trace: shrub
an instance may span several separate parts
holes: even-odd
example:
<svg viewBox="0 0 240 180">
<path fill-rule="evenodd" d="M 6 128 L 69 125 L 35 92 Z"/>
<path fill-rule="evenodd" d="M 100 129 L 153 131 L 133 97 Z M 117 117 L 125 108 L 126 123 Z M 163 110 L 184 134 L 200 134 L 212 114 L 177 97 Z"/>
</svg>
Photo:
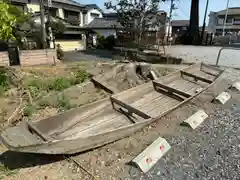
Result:
<svg viewBox="0 0 240 180">
<path fill-rule="evenodd" d="M 103 36 L 98 36 L 97 39 L 98 47 L 97 45 L 98 48 L 103 49 L 105 46 L 105 37 Z"/>
<path fill-rule="evenodd" d="M 105 40 L 104 47 L 104 48 L 109 49 L 113 49 L 113 48 L 115 45 L 115 36 L 113 35 L 108 36 Z"/>
</svg>

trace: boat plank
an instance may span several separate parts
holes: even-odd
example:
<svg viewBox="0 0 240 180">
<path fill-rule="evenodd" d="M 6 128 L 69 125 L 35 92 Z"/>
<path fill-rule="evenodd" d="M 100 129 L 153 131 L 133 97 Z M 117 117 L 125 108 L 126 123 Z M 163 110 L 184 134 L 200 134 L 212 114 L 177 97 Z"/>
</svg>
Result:
<svg viewBox="0 0 240 180">
<path fill-rule="evenodd" d="M 62 127 L 60 127 L 54 131 L 48 134 L 53 135 L 58 135 L 68 130 L 69 129 L 70 129 L 75 126 L 82 121 L 91 116 L 93 116 L 97 114 L 101 111 L 105 109 L 105 108 L 111 104 L 107 103 L 104 103 L 94 108 L 90 109 L 91 110 L 86 109 L 86 111 L 80 114 L 81 115 L 77 114 L 71 119 L 62 125 Z"/>
<path fill-rule="evenodd" d="M 112 119 L 107 122 L 98 124 L 99 125 L 91 128 L 92 129 L 87 129 L 83 131 L 78 133 L 77 135 L 76 133 L 76 136 L 83 137 L 88 137 L 90 135 L 98 134 L 100 132 L 105 133 L 103 132 L 107 132 L 121 127 L 123 127 L 131 124 L 133 124 L 128 121 L 127 121 L 125 117 L 123 117 L 123 114 L 122 116 L 118 116 L 117 118 Z"/>
<path fill-rule="evenodd" d="M 108 121 L 113 121 L 118 118 L 118 117 L 122 115 L 114 111 L 113 111 L 103 116 L 98 116 L 95 118 L 91 120 L 83 122 L 71 129 L 61 134 L 58 138 L 65 138 L 71 136 L 75 136 L 75 134 L 80 134 L 82 132 L 96 128 L 100 131 L 102 131 L 105 129 L 98 129 L 99 125 L 102 124 L 107 124 L 110 122 Z M 125 123 L 128 124 L 130 123 Z"/>
</svg>

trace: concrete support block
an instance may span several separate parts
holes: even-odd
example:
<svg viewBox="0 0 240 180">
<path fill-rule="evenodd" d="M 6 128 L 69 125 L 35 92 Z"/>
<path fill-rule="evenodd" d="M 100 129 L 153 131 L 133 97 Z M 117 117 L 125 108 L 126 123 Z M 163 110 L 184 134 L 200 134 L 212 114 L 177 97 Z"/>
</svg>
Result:
<svg viewBox="0 0 240 180">
<path fill-rule="evenodd" d="M 231 89 L 233 89 L 239 91 L 240 91 L 240 80 L 239 82 L 235 82 L 231 87 Z"/>
<path fill-rule="evenodd" d="M 208 119 L 208 115 L 207 115 L 204 110 L 198 110 L 198 111 L 187 119 L 181 124 L 186 125 L 187 125 L 191 127 L 192 129 L 196 129 L 207 117 Z"/>
<path fill-rule="evenodd" d="M 231 95 L 230 94 L 226 92 L 223 92 L 219 94 L 214 100 L 214 102 L 222 104 L 225 104 L 231 97 Z"/>
<path fill-rule="evenodd" d="M 157 162 L 171 147 L 168 143 L 164 138 L 159 137 L 158 139 L 157 139 L 141 153 L 131 161 L 138 166 L 144 173 L 148 172 Z"/>
</svg>

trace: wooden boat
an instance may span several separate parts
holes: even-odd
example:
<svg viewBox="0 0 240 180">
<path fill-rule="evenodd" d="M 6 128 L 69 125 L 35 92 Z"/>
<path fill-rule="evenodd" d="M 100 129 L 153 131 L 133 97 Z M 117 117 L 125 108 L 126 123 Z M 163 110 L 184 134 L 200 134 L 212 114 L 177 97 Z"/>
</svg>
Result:
<svg viewBox="0 0 240 180">
<path fill-rule="evenodd" d="M 213 84 L 216 79 L 224 72 L 217 68 L 203 64 L 195 64 L 184 70 L 172 73 L 157 80 L 135 87 L 114 95 L 110 97 L 66 112 L 46 119 L 39 120 L 35 122 L 23 122 L 14 127 L 6 128 L 1 134 L 2 141 L 10 150 L 15 151 L 35 153 L 56 154 L 71 154 L 92 149 L 117 140 L 130 135 L 135 132 L 185 103 L 200 93 Z"/>
</svg>

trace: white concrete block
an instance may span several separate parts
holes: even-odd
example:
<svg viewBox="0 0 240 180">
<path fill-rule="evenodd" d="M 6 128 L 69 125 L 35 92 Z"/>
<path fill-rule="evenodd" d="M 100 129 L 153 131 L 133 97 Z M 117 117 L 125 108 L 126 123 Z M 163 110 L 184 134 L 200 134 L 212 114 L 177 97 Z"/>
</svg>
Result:
<svg viewBox="0 0 240 180">
<path fill-rule="evenodd" d="M 234 90 L 240 91 L 240 82 L 235 82 L 231 87 L 231 89 L 236 89 Z"/>
<path fill-rule="evenodd" d="M 204 110 L 198 110 L 197 112 L 188 118 L 189 119 L 184 120 L 183 124 L 185 124 L 189 125 L 192 129 L 196 129 L 207 117 L 208 119 L 208 116 L 205 112 Z"/>
<path fill-rule="evenodd" d="M 157 139 L 141 153 L 131 161 L 136 164 L 144 173 L 148 172 L 156 163 L 171 147 L 168 143 L 164 138 L 159 137 L 158 139 Z"/>
<path fill-rule="evenodd" d="M 230 94 L 226 92 L 223 92 L 221 93 L 216 97 L 214 101 L 218 103 L 225 104 L 231 97 L 231 95 Z"/>
</svg>

